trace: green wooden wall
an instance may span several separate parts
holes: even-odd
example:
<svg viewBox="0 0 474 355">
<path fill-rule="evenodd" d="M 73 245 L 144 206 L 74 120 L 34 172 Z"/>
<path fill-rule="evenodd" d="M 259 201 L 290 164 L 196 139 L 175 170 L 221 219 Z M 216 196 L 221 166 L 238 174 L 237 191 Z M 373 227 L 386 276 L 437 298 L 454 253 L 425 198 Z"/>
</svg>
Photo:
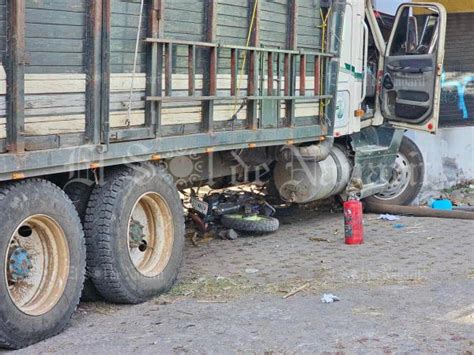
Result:
<svg viewBox="0 0 474 355">
<path fill-rule="evenodd" d="M 322 25 L 320 13 L 320 0 L 298 0 L 298 20 L 297 24 L 298 40 L 298 47 L 308 49 L 315 50 L 321 48 L 320 37 L 320 32 L 319 27 Z"/>
<path fill-rule="evenodd" d="M 206 17 L 204 0 L 173 0 L 171 1 L 165 1 L 165 20 L 164 31 L 167 38 L 182 40 L 201 41 L 205 41 L 205 17 Z"/>
<path fill-rule="evenodd" d="M 5 61 L 4 54 L 5 56 L 6 44 L 6 0 L 0 0 L 0 61 L 3 62 Z"/>
<path fill-rule="evenodd" d="M 91 0 L 26 0 L 26 80 L 25 110 L 27 134 L 36 135 L 54 134 L 59 130 L 80 132 L 84 130 L 85 116 L 86 44 L 88 37 L 86 25 L 88 8 Z M 111 26 L 110 59 L 111 79 L 110 112 L 122 113 L 127 111 L 129 85 L 127 76 L 132 72 L 141 0 L 111 0 Z M 207 15 L 206 0 L 165 0 L 164 37 L 170 39 L 193 41 L 207 41 Z M 249 0 L 217 0 L 217 38 L 218 43 L 245 46 L 253 8 Z M 269 48 L 288 48 L 288 34 L 290 11 L 290 0 L 260 0 L 260 44 Z M 297 23 L 298 47 L 313 50 L 320 50 L 320 29 L 319 0 L 298 0 L 298 18 Z M 134 90 L 132 102 L 134 112 L 143 112 L 145 91 L 143 82 L 146 69 L 146 54 L 147 44 L 140 41 L 137 64 L 137 81 L 139 88 Z M 187 46 L 174 46 L 173 74 L 188 74 Z M 4 63 L 6 43 L 6 0 L 0 0 L 0 57 Z M 230 74 L 230 49 L 219 49 L 218 75 Z M 196 74 L 201 78 L 207 61 L 208 49 L 198 49 Z M 141 41 L 147 37 L 147 24 L 150 1 L 145 1 L 145 9 L 140 34 Z M 0 93 L 0 119 L 5 113 L 5 97 Z M 229 95 L 229 88 L 218 87 L 218 95 Z M 175 88 L 172 95 L 187 95 L 187 90 Z M 312 61 L 308 59 L 308 75 L 312 72 Z M 196 95 L 202 95 L 201 87 L 196 87 Z M 49 131 L 48 124 L 58 129 Z M 165 104 L 164 107 L 174 107 L 175 104 Z M 240 68 L 243 58 L 242 53 L 238 67 Z"/>
<path fill-rule="evenodd" d="M 289 17 L 289 11 L 288 0 L 275 0 L 271 1 L 262 1 L 261 6 L 260 40 L 262 46 L 266 47 L 287 48 L 287 29 Z"/>
<path fill-rule="evenodd" d="M 132 72 L 139 20 L 140 8 L 140 0 L 111 0 L 111 10 L 112 14 L 111 21 L 111 73 L 119 73 Z M 145 64 L 146 60 L 146 45 L 142 42 L 139 47 L 137 66 L 137 72 L 144 73 L 146 70 Z M 148 7 L 146 1 L 145 6 L 140 35 L 140 39 L 145 39 L 147 34 L 147 19 Z"/>
<path fill-rule="evenodd" d="M 84 44 L 86 33 L 86 0 L 26 0 L 26 38 L 27 64 L 26 73 L 84 73 Z"/>
</svg>

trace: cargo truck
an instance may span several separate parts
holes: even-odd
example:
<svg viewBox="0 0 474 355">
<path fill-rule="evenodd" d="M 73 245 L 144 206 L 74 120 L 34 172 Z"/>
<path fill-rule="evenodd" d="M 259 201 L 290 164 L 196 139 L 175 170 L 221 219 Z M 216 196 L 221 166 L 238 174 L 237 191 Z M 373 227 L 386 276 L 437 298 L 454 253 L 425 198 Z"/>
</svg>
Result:
<svg viewBox="0 0 474 355">
<path fill-rule="evenodd" d="M 336 195 L 375 200 L 385 203 L 409 204 L 416 196 L 422 179 L 423 161 L 415 145 L 403 137 L 406 129 L 437 132 L 446 21 L 445 8 L 435 3 L 403 4 L 399 9 L 390 39 L 386 45 L 369 1 L 349 0 L 0 0 L 0 47 L 2 62 L 0 77 L 0 323 L 0 346 L 19 349 L 59 333 L 65 328 L 79 302 L 84 285 L 111 302 L 137 304 L 167 291 L 176 279 L 183 255 L 185 225 L 179 189 L 184 187 L 234 184 L 264 177 L 281 199 L 294 203 L 304 203 Z"/>
</svg>

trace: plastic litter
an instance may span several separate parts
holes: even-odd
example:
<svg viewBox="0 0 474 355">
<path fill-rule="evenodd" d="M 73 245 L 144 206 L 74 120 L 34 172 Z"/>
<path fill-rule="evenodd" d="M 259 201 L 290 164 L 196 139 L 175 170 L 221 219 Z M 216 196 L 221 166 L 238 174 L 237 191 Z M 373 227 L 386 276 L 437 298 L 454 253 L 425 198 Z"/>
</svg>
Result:
<svg viewBox="0 0 474 355">
<path fill-rule="evenodd" d="M 406 225 L 402 224 L 395 224 L 393 227 L 396 229 L 402 229 L 406 227 Z"/>
<path fill-rule="evenodd" d="M 378 218 L 379 220 L 392 221 L 396 221 L 400 220 L 400 217 L 395 215 L 387 214 L 381 214 Z"/>
<path fill-rule="evenodd" d="M 259 272 L 259 270 L 258 269 L 248 268 L 245 271 L 245 273 L 250 274 L 254 274 Z"/>
<path fill-rule="evenodd" d="M 324 303 L 328 304 L 340 301 L 340 298 L 332 294 L 324 294 L 321 299 L 322 303 Z"/>
<path fill-rule="evenodd" d="M 435 200 L 437 199 L 431 199 L 428 204 L 432 209 L 449 211 L 453 210 L 453 202 L 447 199 Z"/>
</svg>

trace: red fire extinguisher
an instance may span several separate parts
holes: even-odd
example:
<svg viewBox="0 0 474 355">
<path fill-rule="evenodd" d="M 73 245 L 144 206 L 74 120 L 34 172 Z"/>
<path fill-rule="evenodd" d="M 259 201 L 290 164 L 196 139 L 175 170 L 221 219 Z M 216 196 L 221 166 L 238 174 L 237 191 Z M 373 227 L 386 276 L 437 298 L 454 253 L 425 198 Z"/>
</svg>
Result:
<svg viewBox="0 0 474 355">
<path fill-rule="evenodd" d="M 345 228 L 345 243 L 351 245 L 362 244 L 364 240 L 363 231 L 363 212 L 362 203 L 358 200 L 352 199 L 345 202 L 343 208 L 344 206 Z"/>
</svg>

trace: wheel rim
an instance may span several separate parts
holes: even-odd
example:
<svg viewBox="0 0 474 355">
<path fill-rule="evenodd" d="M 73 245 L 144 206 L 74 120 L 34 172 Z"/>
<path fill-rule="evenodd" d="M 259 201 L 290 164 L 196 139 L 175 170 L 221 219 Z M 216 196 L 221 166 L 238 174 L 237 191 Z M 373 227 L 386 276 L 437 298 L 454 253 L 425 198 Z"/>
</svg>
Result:
<svg viewBox="0 0 474 355">
<path fill-rule="evenodd" d="M 267 219 L 263 216 L 255 215 L 248 216 L 242 215 L 227 215 L 229 218 L 241 220 L 252 221 L 258 222 Z"/>
<path fill-rule="evenodd" d="M 158 193 L 150 192 L 141 196 L 137 201 L 132 211 L 128 225 L 128 248 L 130 257 L 134 266 L 138 272 L 147 277 L 155 277 L 162 273 L 166 267 L 171 257 L 174 241 L 174 230 L 172 214 L 168 204 Z"/>
<path fill-rule="evenodd" d="M 10 238 L 5 259 L 5 277 L 10 298 L 17 308 L 22 312 L 31 316 L 39 316 L 45 314 L 54 308 L 60 300 L 65 290 L 68 279 L 70 267 L 69 249 L 65 233 L 58 223 L 49 216 L 41 215 L 34 215 L 22 222 Z"/>
<path fill-rule="evenodd" d="M 399 153 L 397 156 L 394 167 L 392 171 L 392 176 L 386 189 L 381 193 L 375 195 L 376 198 L 382 200 L 389 200 L 394 199 L 400 196 L 406 189 L 410 183 L 412 176 L 412 172 L 409 160 L 403 154 Z"/>
</svg>

